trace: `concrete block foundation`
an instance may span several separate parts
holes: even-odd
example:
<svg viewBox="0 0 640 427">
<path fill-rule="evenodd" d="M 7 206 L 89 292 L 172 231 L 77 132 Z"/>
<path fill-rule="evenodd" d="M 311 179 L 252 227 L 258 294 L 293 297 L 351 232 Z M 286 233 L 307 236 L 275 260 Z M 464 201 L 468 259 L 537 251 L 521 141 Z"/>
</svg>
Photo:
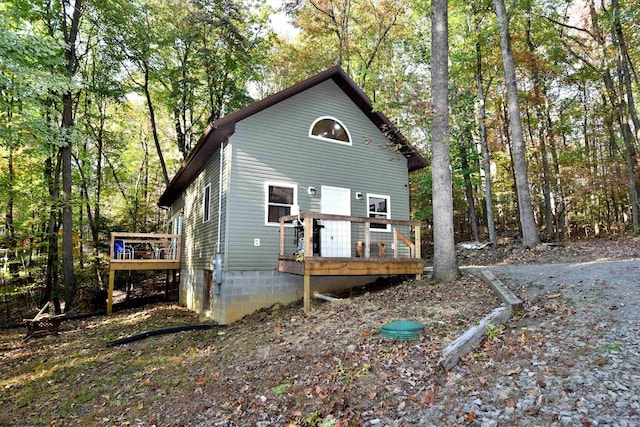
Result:
<svg viewBox="0 0 640 427">
<path fill-rule="evenodd" d="M 223 273 L 223 279 L 218 291 L 209 278 L 213 276 L 205 270 L 180 269 L 180 303 L 190 309 L 208 317 L 220 324 L 228 324 L 238 320 L 245 316 L 262 308 L 269 307 L 277 303 L 285 305 L 303 298 L 303 276 L 279 272 L 275 270 L 256 270 L 228 271 Z M 362 286 L 374 281 L 380 276 L 312 276 L 311 281 L 312 291 L 327 292 Z"/>
</svg>

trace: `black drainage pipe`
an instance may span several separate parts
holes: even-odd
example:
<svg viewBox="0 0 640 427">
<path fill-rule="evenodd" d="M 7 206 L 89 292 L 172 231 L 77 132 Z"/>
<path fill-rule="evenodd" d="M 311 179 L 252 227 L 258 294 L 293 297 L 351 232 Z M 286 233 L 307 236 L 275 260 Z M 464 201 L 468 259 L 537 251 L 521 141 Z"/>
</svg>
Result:
<svg viewBox="0 0 640 427">
<path fill-rule="evenodd" d="M 190 325 L 167 328 L 151 331 L 127 337 L 120 339 L 107 342 L 106 345 L 107 347 L 111 347 L 129 343 L 147 338 L 153 336 L 178 332 L 194 330 L 206 330 L 224 326 L 225 325 L 209 324 L 201 324 L 199 325 Z"/>
</svg>

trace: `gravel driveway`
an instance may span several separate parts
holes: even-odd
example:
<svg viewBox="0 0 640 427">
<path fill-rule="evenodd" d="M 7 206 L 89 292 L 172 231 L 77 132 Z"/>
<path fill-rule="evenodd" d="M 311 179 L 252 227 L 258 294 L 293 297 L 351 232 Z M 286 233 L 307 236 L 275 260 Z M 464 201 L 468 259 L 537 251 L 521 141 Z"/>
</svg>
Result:
<svg viewBox="0 0 640 427">
<path fill-rule="evenodd" d="M 447 402 L 458 407 L 446 418 L 450 423 L 489 426 L 501 425 L 640 426 L 640 260 L 634 260 L 569 264 L 491 266 L 484 268 L 490 271 L 526 302 L 520 325 L 509 325 L 514 329 L 521 328 L 523 348 L 535 340 L 536 344 L 524 358 L 510 357 L 499 363 L 499 373 L 486 380 L 485 387 L 478 387 L 469 397 L 456 402 Z M 461 367 L 456 376 L 463 383 L 466 376 L 478 375 L 471 366 Z M 432 424 L 430 416 L 442 419 L 439 414 L 425 413 L 420 422 Z"/>
</svg>

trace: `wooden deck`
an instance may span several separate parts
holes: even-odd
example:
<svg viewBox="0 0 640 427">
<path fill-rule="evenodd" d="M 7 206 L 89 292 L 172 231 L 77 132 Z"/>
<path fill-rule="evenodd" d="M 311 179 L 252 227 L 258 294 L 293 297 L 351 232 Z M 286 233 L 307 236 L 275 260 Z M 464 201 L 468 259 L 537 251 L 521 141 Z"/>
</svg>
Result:
<svg viewBox="0 0 640 427">
<path fill-rule="evenodd" d="M 107 314 L 112 313 L 113 296 L 115 277 L 115 272 L 125 270 L 180 270 L 180 258 L 181 236 L 176 234 L 137 233 L 111 232 L 109 272 L 109 282 L 107 308 Z"/>
<path fill-rule="evenodd" d="M 344 276 L 355 275 L 360 276 L 415 275 L 418 280 L 423 272 L 423 262 L 420 251 L 420 222 L 416 221 L 381 219 L 312 213 L 304 213 L 297 216 L 285 216 L 280 219 L 280 247 L 278 271 L 304 276 L 304 307 L 306 312 L 310 310 L 311 287 L 310 276 Z M 309 231 L 314 229 L 314 221 L 339 221 L 362 225 L 361 229 L 354 231 L 348 226 L 349 237 L 345 239 L 349 246 L 354 246 L 355 257 L 335 257 L 317 256 L 319 245 L 314 248 L 314 236 L 318 233 Z M 301 243 L 295 247 L 293 255 L 288 255 L 285 244 L 287 231 L 295 227 L 286 223 L 291 221 L 296 222 L 300 221 L 299 230 L 303 236 Z M 372 223 L 388 225 L 392 231 L 384 234 L 389 242 L 372 241 Z M 413 228 L 414 241 L 399 232 L 396 227 Z M 372 245 L 378 249 L 378 256 L 372 256 Z M 387 246 L 392 247 L 388 254 L 386 250 Z M 400 250 L 403 244 L 405 251 Z"/>
<path fill-rule="evenodd" d="M 287 259 L 281 258 L 279 261 L 279 271 L 300 275 L 321 275 L 325 276 L 340 275 L 417 275 L 422 274 L 423 268 L 423 263 L 421 259 L 413 258 L 390 259 L 362 258 L 339 258 L 317 257 L 307 257 L 302 261 L 297 261 L 293 259 Z"/>
</svg>

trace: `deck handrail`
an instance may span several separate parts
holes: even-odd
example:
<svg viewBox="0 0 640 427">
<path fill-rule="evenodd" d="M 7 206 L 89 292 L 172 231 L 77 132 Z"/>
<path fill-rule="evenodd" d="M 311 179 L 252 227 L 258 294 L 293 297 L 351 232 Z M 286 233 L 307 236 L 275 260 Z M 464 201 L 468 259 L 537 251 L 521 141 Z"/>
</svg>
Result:
<svg viewBox="0 0 640 427">
<path fill-rule="evenodd" d="M 161 259 L 179 261 L 181 254 L 181 234 L 155 233 L 142 233 L 120 232 L 112 232 L 110 242 L 110 262 L 119 262 L 125 260 L 116 258 L 115 245 L 116 240 L 121 240 L 125 242 L 159 244 L 163 246 L 159 249 L 165 250 L 165 254 L 171 250 L 172 254 L 170 258 L 165 256 Z M 128 259 L 127 261 L 145 262 L 154 261 L 158 261 L 158 259 L 153 260 L 143 259 Z"/>
<path fill-rule="evenodd" d="M 157 233 L 146 233 L 112 232 L 110 240 L 110 250 L 109 279 L 107 299 L 107 314 L 111 314 L 112 310 L 115 275 L 116 271 L 127 270 L 179 270 L 181 251 L 181 235 L 177 234 Z M 151 259 L 136 259 L 134 250 L 130 250 L 129 257 L 125 256 L 126 246 L 127 241 L 131 243 L 148 243 L 152 245 L 153 255 Z M 116 241 L 122 241 L 122 252 L 123 256 L 119 259 L 116 255 L 115 244 Z M 168 283 L 165 289 L 165 296 L 168 292 Z M 163 256 L 159 255 L 164 252 Z"/>
<path fill-rule="evenodd" d="M 397 237 L 410 248 L 410 255 L 414 258 L 421 258 L 421 239 L 420 230 L 421 222 L 413 220 L 385 219 L 377 218 L 350 216 L 342 215 L 326 214 L 315 212 L 305 212 L 298 215 L 291 215 L 280 217 L 279 221 L 280 225 L 280 249 L 279 253 L 280 257 L 285 257 L 285 226 L 289 221 L 299 220 L 303 221 L 305 229 L 311 230 L 313 220 L 348 221 L 354 223 L 364 223 L 364 249 L 363 258 L 370 258 L 370 233 L 371 231 L 370 224 L 388 224 L 394 226 L 406 226 L 414 228 L 414 242 L 412 242 L 394 228 L 393 233 L 396 243 L 394 247 L 394 257 L 397 257 L 398 246 Z M 303 243 L 305 258 L 309 256 L 311 248 L 313 247 L 313 233 L 305 233 Z"/>
<path fill-rule="evenodd" d="M 279 271 L 303 275 L 303 289 L 304 311 L 306 315 L 310 312 L 311 304 L 311 275 L 377 275 L 400 274 L 415 274 L 418 281 L 422 277 L 421 246 L 421 223 L 418 221 L 349 216 L 308 212 L 297 215 L 282 216 L 279 221 L 280 242 L 279 259 Z M 313 233 L 314 220 L 345 221 L 353 223 L 363 223 L 364 235 L 363 242 L 358 241 L 356 248 L 356 257 L 349 258 L 314 256 L 313 249 Z M 385 257 L 385 241 L 373 242 L 378 244 L 379 258 L 371 258 L 370 246 L 371 242 L 371 232 L 380 231 L 371 228 L 371 223 L 391 225 L 392 230 L 393 258 Z M 296 250 L 291 257 L 285 256 L 285 230 L 295 225 L 285 222 L 302 221 L 304 230 L 302 242 L 296 234 Z M 398 258 L 398 245 L 400 241 L 409 247 L 410 258 Z M 414 228 L 414 241 L 402 234 L 395 226 Z M 302 248 L 298 248 L 301 242 Z"/>
<path fill-rule="evenodd" d="M 280 223 L 291 221 L 298 219 L 303 219 L 307 218 L 316 219 L 334 220 L 339 221 L 347 221 L 359 223 L 367 223 L 385 224 L 407 226 L 420 226 L 421 222 L 413 220 L 384 219 L 380 218 L 361 217 L 329 214 L 325 214 L 314 212 L 309 212 L 298 215 L 294 215 L 284 216 L 280 218 Z"/>
</svg>

